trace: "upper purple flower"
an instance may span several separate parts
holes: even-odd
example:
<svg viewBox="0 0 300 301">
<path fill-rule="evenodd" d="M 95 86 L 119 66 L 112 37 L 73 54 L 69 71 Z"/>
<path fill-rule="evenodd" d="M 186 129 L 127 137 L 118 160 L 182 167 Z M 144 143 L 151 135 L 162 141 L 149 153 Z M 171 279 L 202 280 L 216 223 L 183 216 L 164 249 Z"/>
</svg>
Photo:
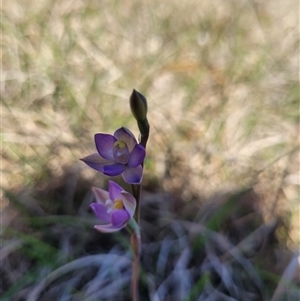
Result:
<svg viewBox="0 0 300 301">
<path fill-rule="evenodd" d="M 115 131 L 114 135 L 98 133 L 94 137 L 96 148 L 98 152 L 90 155 L 81 159 L 85 163 L 96 170 L 99 171 L 108 176 L 114 176 L 122 174 L 124 180 L 130 184 L 140 184 L 142 179 L 143 171 L 142 164 L 146 155 L 145 149 L 142 145 L 138 144 L 133 134 L 126 128 L 123 127 Z"/>
<path fill-rule="evenodd" d="M 94 187 L 93 189 L 96 199 L 96 203 L 92 203 L 90 206 L 96 215 L 104 224 L 93 226 L 96 230 L 107 233 L 110 232 L 115 232 L 125 227 L 132 217 L 133 217 L 136 206 L 136 200 L 130 193 L 126 192 L 123 188 L 113 181 L 109 181 L 109 190 L 108 192 L 99 188 Z"/>
</svg>

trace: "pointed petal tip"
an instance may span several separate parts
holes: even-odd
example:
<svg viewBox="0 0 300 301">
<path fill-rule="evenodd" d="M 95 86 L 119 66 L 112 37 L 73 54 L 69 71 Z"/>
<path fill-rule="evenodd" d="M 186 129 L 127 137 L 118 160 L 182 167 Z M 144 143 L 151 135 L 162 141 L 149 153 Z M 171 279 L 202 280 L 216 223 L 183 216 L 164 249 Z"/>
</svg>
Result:
<svg viewBox="0 0 300 301">
<path fill-rule="evenodd" d="M 121 193 L 124 189 L 119 185 L 115 182 L 113 181 L 109 181 L 109 193 L 111 200 L 113 200 L 121 198 Z"/>
<path fill-rule="evenodd" d="M 129 193 L 125 191 L 122 191 L 121 193 L 123 197 L 123 203 L 125 208 L 130 216 L 130 218 L 132 218 L 134 214 L 136 207 L 136 199 Z"/>
<path fill-rule="evenodd" d="M 97 187 L 93 187 L 92 189 L 96 199 L 96 203 L 105 204 L 106 200 L 110 199 L 109 198 L 109 193 L 106 191 L 102 189 Z"/>
<path fill-rule="evenodd" d="M 141 184 L 143 175 L 143 167 L 140 165 L 134 168 L 129 167 L 125 169 L 125 170 L 122 175 L 123 178 L 125 182 L 126 182 L 129 184 Z"/>
<path fill-rule="evenodd" d="M 120 230 L 126 226 L 124 225 L 121 227 L 115 227 L 111 224 L 107 224 L 105 225 L 96 225 L 95 224 L 94 229 L 102 233 L 111 233 L 116 232 Z"/>
</svg>

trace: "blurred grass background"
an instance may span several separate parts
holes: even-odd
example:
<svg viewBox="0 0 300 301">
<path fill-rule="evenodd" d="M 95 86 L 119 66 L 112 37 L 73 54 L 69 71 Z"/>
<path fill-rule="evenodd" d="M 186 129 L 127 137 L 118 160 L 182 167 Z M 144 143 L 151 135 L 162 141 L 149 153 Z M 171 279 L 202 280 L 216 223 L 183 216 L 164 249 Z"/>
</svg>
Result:
<svg viewBox="0 0 300 301">
<path fill-rule="evenodd" d="M 46 1 L 13 0 L 2 2 L 1 133 L 2 137 L 1 182 L 2 266 L 5 271 L 2 286 L 3 300 L 28 300 L 20 295 L 30 297 L 40 280 L 61 265 L 94 252 L 89 240 L 96 235 L 91 228 L 94 222 L 88 212 L 88 204 L 93 201 L 90 192 L 91 184 L 105 187 L 107 179 L 85 166 L 78 159 L 94 151 L 93 136 L 96 132 L 111 132 L 124 125 L 138 135 L 138 129 L 130 112 L 128 100 L 133 88 L 145 95 L 148 100 L 151 129 L 145 165 L 145 205 L 160 200 L 152 220 L 159 217 L 199 222 L 211 229 L 207 219 L 202 219 L 204 213 L 215 212 L 215 218 L 224 221 L 217 209 L 231 194 L 250 189 L 255 195 L 255 209 L 264 226 L 278 218 L 281 226 L 275 227 L 277 245 L 270 248 L 287 262 L 275 258 L 269 264 L 280 268 L 259 273 L 263 280 L 267 272 L 272 283 L 265 293 L 271 298 L 289 261 L 299 247 L 299 30 L 299 5 L 295 0 L 257 1 L 252 0 L 206 1 L 75 1 Z M 153 288 L 152 300 L 169 300 L 159 297 L 159 283 L 165 283 L 155 273 L 146 270 L 149 291 Z M 158 230 L 165 225 L 159 219 L 157 228 L 146 223 L 152 211 L 146 208 L 144 213 L 145 242 L 155 239 L 154 229 Z M 205 289 L 207 281 L 203 275 L 190 295 L 171 300 L 200 300 L 199 288 Z M 96 297 L 74 297 L 78 292 L 71 290 L 62 297 L 52 297 L 48 300 L 92 300 Z M 126 294 L 116 298 L 109 295 L 102 300 L 126 300 Z M 63 238 L 57 245 L 51 239 L 64 231 Z M 109 253 L 113 258 L 126 253 L 126 248 L 116 255 Z M 111 238 L 101 236 L 112 247 Z M 223 229 L 216 226 L 213 230 L 218 233 Z M 260 300 L 248 296 L 245 300 Z M 115 238 L 120 245 L 121 235 Z M 228 300 L 217 297 L 211 300 Z M 3 265 L 4 260 L 11 265 Z"/>
</svg>

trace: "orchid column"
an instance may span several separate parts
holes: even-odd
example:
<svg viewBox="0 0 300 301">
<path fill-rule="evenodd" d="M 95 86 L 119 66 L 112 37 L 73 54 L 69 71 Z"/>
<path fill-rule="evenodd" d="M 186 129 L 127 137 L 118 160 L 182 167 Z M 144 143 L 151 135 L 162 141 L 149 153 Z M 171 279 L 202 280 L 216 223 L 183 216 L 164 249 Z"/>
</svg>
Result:
<svg viewBox="0 0 300 301">
<path fill-rule="evenodd" d="M 146 153 L 146 146 L 149 135 L 150 128 L 147 118 L 147 101 L 145 97 L 137 91 L 133 90 L 130 100 L 130 104 L 131 110 L 138 124 L 141 138 L 139 144 L 134 136 L 127 128 L 123 127 L 116 130 L 113 135 L 101 133 L 95 134 L 94 139 L 97 152 L 80 159 L 92 168 L 108 176 L 113 176 L 122 175 L 124 181 L 131 184 L 132 194 L 126 192 L 123 188 L 113 181 L 109 181 L 109 192 L 98 188 L 93 189 L 97 203 L 92 203 L 90 206 L 101 222 L 100 224 L 93 227 L 98 231 L 106 233 L 111 232 L 115 232 L 125 227 L 131 232 L 131 243 L 133 251 L 132 280 L 131 289 L 133 301 L 138 301 L 138 295 L 139 263 L 140 262 L 141 242 L 139 226 L 141 191 L 141 185 L 143 174 L 143 165 Z"/>
</svg>

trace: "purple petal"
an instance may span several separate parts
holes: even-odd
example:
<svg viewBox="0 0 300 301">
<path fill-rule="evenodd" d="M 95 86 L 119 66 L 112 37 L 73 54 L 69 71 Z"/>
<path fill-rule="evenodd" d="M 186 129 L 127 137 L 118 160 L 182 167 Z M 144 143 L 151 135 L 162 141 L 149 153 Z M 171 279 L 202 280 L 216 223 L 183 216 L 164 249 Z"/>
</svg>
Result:
<svg viewBox="0 0 300 301">
<path fill-rule="evenodd" d="M 122 195 L 121 193 L 124 189 L 116 183 L 112 181 L 109 181 L 109 195 L 111 200 L 113 201 L 117 199 L 122 199 Z"/>
<path fill-rule="evenodd" d="M 110 221 L 110 214 L 107 213 L 107 207 L 101 204 L 97 203 L 92 203 L 90 206 L 90 207 L 94 212 L 97 218 L 104 222 L 109 223 Z"/>
<path fill-rule="evenodd" d="M 126 143 L 128 147 L 130 153 L 134 147 L 137 143 L 137 142 L 133 134 L 126 128 L 123 127 L 115 131 L 114 136 L 117 140 L 120 140 Z"/>
<path fill-rule="evenodd" d="M 108 176 L 114 176 L 119 175 L 125 170 L 126 166 L 124 164 L 118 163 L 113 163 L 115 164 L 107 165 L 103 166 L 102 173 Z"/>
<path fill-rule="evenodd" d="M 98 153 L 94 153 L 81 159 L 80 160 L 82 161 L 92 168 L 98 171 L 102 172 L 103 166 L 113 162 L 114 161 L 112 161 L 102 158 Z"/>
<path fill-rule="evenodd" d="M 113 151 L 114 143 L 118 140 L 113 136 L 108 134 L 104 134 L 98 133 L 99 134 L 95 134 L 94 138 L 96 147 L 99 154 L 104 158 L 108 160 L 114 160 Z"/>
<path fill-rule="evenodd" d="M 122 198 L 124 206 L 131 218 L 133 217 L 135 209 L 136 209 L 136 199 L 129 193 L 125 191 L 122 191 L 121 193 L 123 198 Z"/>
<path fill-rule="evenodd" d="M 138 166 L 141 165 L 144 160 L 146 153 L 145 149 L 142 145 L 138 144 L 136 144 L 133 149 L 131 153 L 129 158 L 128 165 L 129 167 L 133 167 L 133 168 Z"/>
<path fill-rule="evenodd" d="M 141 165 L 137 166 L 139 167 L 133 168 L 127 167 L 123 173 L 122 175 L 125 182 L 129 183 L 130 184 L 140 184 L 142 179 L 143 169 Z"/>
<path fill-rule="evenodd" d="M 130 218 L 129 214 L 126 210 L 122 209 L 120 210 L 114 210 L 111 214 L 111 222 L 114 227 L 119 227 L 125 224 Z"/>
<path fill-rule="evenodd" d="M 103 233 L 109 233 L 116 232 L 120 230 L 125 227 L 126 224 L 123 225 L 119 227 L 116 227 L 111 224 L 107 224 L 109 225 L 98 225 L 94 226 L 95 229 Z"/>
<path fill-rule="evenodd" d="M 109 193 L 106 191 L 96 187 L 93 187 L 93 191 L 96 198 L 97 203 L 104 205 L 105 205 L 106 201 L 110 199 L 109 197 Z"/>
<path fill-rule="evenodd" d="M 118 143 L 119 142 L 116 142 L 113 149 L 113 154 L 114 158 L 117 163 L 127 164 L 127 163 L 129 159 L 129 150 L 127 144 L 122 148 L 120 146 Z"/>
</svg>

